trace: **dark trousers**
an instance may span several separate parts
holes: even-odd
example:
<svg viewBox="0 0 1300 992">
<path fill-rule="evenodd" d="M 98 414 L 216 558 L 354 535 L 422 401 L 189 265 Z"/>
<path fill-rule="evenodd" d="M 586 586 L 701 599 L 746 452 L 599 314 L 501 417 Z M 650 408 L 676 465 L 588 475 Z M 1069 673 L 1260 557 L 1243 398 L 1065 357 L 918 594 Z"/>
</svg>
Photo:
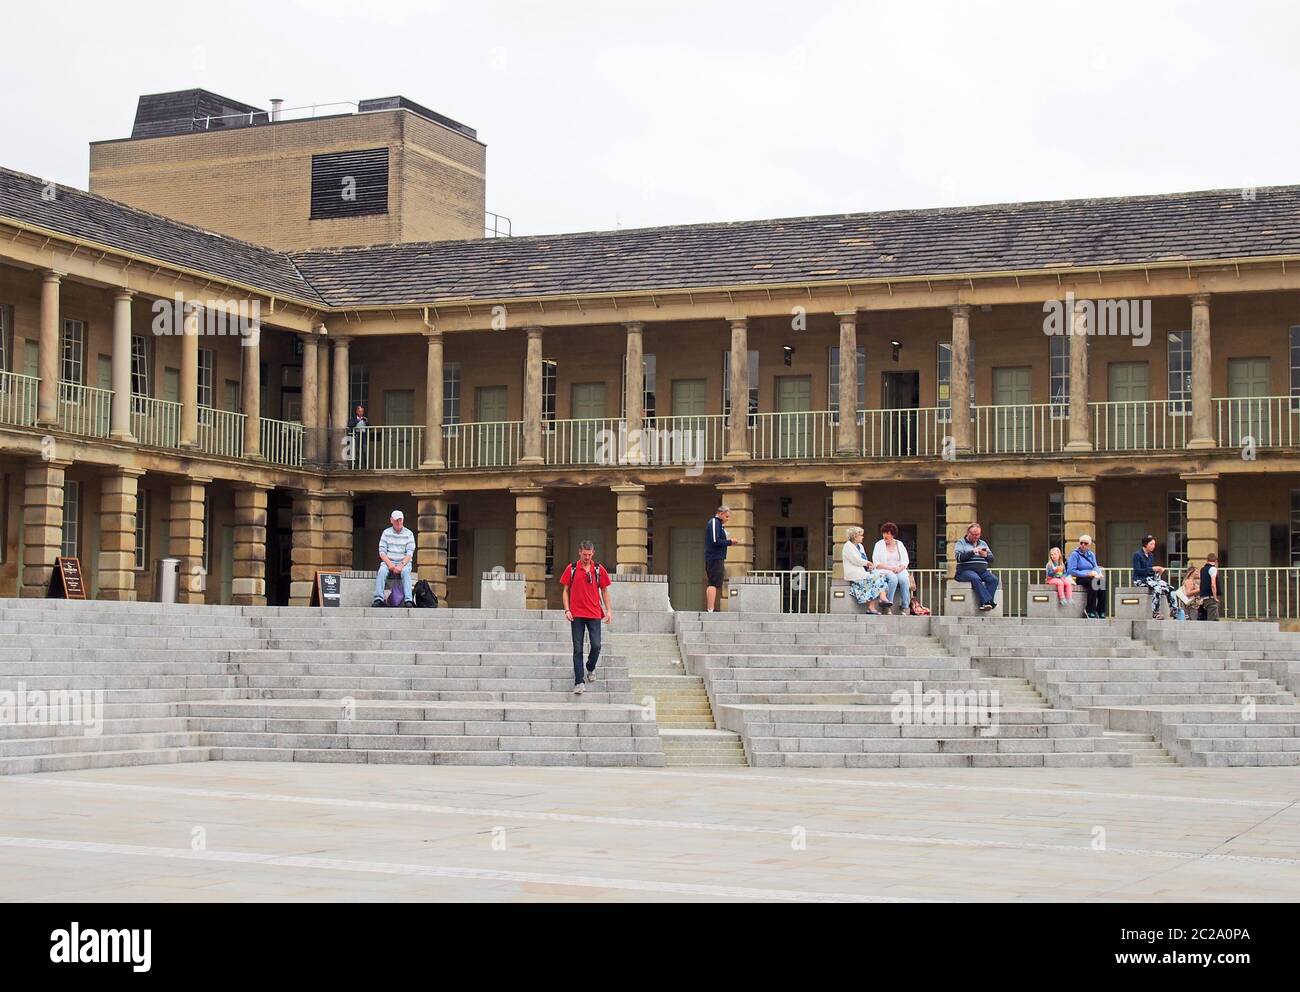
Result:
<svg viewBox="0 0 1300 992">
<path fill-rule="evenodd" d="M 1086 610 L 1087 614 L 1105 618 L 1107 611 L 1107 593 L 1104 581 L 1088 579 L 1079 579 L 1082 589 L 1086 592 L 1087 598 Z"/>
<path fill-rule="evenodd" d="M 987 569 L 979 571 L 971 569 L 959 569 L 955 577 L 955 581 L 970 583 L 981 607 L 996 603 L 1000 582 L 996 574 Z"/>
<path fill-rule="evenodd" d="M 602 623 L 601 619 L 575 618 L 571 621 L 573 649 L 573 664 L 575 685 L 585 683 L 585 670 L 595 672 L 601 651 Z M 590 637 L 590 652 L 584 671 L 584 634 Z"/>
</svg>

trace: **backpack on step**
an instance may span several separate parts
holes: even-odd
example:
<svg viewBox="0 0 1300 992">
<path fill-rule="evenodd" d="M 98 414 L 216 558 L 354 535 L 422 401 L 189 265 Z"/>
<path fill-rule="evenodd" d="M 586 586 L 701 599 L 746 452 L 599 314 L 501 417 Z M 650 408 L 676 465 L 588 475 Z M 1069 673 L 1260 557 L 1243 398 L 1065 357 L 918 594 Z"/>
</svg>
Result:
<svg viewBox="0 0 1300 992">
<path fill-rule="evenodd" d="M 416 608 L 425 609 L 436 609 L 439 605 L 438 597 L 427 580 L 421 580 L 415 584 L 413 592 L 414 604 Z"/>
</svg>

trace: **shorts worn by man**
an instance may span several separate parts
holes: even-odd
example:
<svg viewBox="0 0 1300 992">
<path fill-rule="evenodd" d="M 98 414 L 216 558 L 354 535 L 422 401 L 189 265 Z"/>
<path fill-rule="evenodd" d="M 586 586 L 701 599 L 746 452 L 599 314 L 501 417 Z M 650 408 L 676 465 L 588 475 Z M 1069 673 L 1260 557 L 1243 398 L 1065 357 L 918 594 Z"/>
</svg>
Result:
<svg viewBox="0 0 1300 992">
<path fill-rule="evenodd" d="M 385 603 L 387 581 L 391 574 L 400 574 L 404 597 L 403 606 L 413 606 L 412 567 L 416 551 L 416 540 L 411 531 L 404 527 L 404 513 L 397 509 L 390 518 L 391 526 L 383 532 L 379 542 L 379 552 L 380 564 L 378 569 L 373 606 L 382 607 Z"/>
<path fill-rule="evenodd" d="M 613 620 L 609 599 L 610 578 L 606 569 L 594 561 L 594 547 L 590 541 L 580 544 L 578 561 L 568 566 L 561 578 L 565 615 L 571 624 L 575 686 L 574 694 L 583 694 L 587 683 L 592 683 L 601 652 L 602 622 L 608 624 Z M 583 652 L 585 637 L 590 638 L 590 652 L 584 667 Z"/>
</svg>

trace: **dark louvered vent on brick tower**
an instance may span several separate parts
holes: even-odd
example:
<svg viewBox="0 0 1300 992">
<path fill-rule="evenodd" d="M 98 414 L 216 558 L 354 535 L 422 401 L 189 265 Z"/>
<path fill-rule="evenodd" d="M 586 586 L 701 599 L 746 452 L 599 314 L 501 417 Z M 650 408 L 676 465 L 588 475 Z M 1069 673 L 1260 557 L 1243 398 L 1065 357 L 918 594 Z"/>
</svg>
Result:
<svg viewBox="0 0 1300 992">
<path fill-rule="evenodd" d="M 311 219 L 350 217 L 388 213 L 389 149 L 384 148 L 316 155 L 312 159 Z"/>
</svg>

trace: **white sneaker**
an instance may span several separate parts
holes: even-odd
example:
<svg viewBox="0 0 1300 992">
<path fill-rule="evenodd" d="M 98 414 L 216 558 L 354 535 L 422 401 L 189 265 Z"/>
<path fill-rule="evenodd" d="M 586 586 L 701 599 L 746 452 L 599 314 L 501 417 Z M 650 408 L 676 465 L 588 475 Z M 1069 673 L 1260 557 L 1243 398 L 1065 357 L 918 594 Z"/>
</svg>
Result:
<svg viewBox="0 0 1300 992">
<path fill-rule="evenodd" d="M 573 693 L 577 695 L 581 695 L 585 693 L 586 689 L 585 684 L 579 684 L 574 687 Z"/>
</svg>

